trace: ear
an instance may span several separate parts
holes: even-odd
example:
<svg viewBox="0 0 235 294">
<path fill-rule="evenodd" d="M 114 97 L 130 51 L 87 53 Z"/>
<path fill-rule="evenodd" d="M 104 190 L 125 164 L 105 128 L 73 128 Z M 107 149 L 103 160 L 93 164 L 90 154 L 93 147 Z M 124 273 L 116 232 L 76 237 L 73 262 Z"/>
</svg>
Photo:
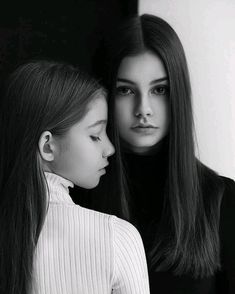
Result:
<svg viewBox="0 0 235 294">
<path fill-rule="evenodd" d="M 53 137 L 51 133 L 52 132 L 46 131 L 41 134 L 38 144 L 40 154 L 43 160 L 50 162 L 54 160 L 55 154 L 55 145 Z"/>
</svg>

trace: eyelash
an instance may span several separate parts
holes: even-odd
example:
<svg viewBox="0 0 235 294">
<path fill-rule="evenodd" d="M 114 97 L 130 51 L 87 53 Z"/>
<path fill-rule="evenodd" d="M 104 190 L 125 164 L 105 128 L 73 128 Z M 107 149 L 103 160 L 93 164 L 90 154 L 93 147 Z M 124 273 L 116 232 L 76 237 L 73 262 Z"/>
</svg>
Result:
<svg viewBox="0 0 235 294">
<path fill-rule="evenodd" d="M 130 95 L 134 94 L 134 91 L 130 88 L 126 86 L 121 86 L 116 88 L 116 92 L 118 95 L 127 96 L 125 95 Z M 128 90 L 129 93 L 123 93 L 123 90 Z M 129 92 L 130 90 L 131 92 L 132 93 Z"/>
<path fill-rule="evenodd" d="M 165 95 L 167 94 L 169 90 L 169 86 L 164 84 L 165 85 L 158 85 L 152 88 L 151 91 L 153 94 L 160 95 Z M 116 93 L 119 95 L 123 96 L 134 95 L 135 93 L 135 91 L 128 87 L 124 86 L 121 86 L 116 88 Z M 155 91 L 160 89 L 164 89 L 164 92 L 163 93 L 159 93 L 158 91 Z M 123 94 L 124 90 L 128 91 L 128 93 L 124 92 Z"/>
<path fill-rule="evenodd" d="M 101 141 L 101 138 L 97 136 L 91 136 L 89 137 L 93 140 L 92 141 L 96 142 Z"/>
<path fill-rule="evenodd" d="M 168 93 L 169 89 L 168 85 L 159 85 L 155 87 L 150 91 L 154 94 L 159 95 L 166 95 Z M 157 91 L 154 90 L 160 90 L 158 89 L 163 89 L 164 91 L 165 92 L 161 93 Z"/>
</svg>

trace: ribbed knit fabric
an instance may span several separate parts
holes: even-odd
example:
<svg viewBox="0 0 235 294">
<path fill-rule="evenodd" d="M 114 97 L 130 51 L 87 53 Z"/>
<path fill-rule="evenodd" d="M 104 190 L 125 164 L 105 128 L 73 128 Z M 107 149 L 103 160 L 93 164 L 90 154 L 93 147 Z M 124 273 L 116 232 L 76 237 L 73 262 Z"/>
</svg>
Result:
<svg viewBox="0 0 235 294">
<path fill-rule="evenodd" d="M 43 228 L 39 238 L 35 254 L 34 267 L 33 294 L 108 294 L 112 293 L 119 294 L 145 294 L 149 293 L 149 286 L 145 254 L 141 238 L 137 230 L 129 223 L 114 216 L 93 211 L 74 204 L 69 194 L 68 186 L 74 186 L 71 182 L 57 175 L 50 173 L 45 173 L 49 190 L 49 205 L 47 214 Z"/>
</svg>

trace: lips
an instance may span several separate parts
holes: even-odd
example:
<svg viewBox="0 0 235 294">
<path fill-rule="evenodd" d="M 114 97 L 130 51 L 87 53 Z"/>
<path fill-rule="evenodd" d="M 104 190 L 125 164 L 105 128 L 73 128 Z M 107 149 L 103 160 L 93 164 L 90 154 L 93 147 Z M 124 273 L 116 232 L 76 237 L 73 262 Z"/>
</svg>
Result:
<svg viewBox="0 0 235 294">
<path fill-rule="evenodd" d="M 102 174 L 101 175 L 106 173 L 106 172 L 105 168 L 101 169 L 98 171 Z"/>
<path fill-rule="evenodd" d="M 142 136 L 146 136 L 155 134 L 156 130 L 159 129 L 157 126 L 147 123 L 139 123 L 135 125 L 131 128 L 133 132 L 134 132 Z"/>
<path fill-rule="evenodd" d="M 104 170 L 109 164 L 110 163 L 107 164 L 103 167 L 98 170 Z"/>
<path fill-rule="evenodd" d="M 157 129 L 158 127 L 151 124 L 144 124 L 140 123 L 135 125 L 131 128 L 134 129 L 140 128 L 147 129 L 152 128 L 153 129 Z"/>
</svg>

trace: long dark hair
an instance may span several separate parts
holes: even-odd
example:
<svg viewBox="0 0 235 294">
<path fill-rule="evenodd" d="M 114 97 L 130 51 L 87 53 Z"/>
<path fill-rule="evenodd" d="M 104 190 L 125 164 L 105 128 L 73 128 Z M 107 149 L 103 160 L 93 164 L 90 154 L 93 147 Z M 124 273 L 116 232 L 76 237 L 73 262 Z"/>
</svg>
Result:
<svg viewBox="0 0 235 294">
<path fill-rule="evenodd" d="M 63 135 L 72 125 L 80 120 L 86 114 L 88 103 L 98 95 L 105 95 L 103 88 L 94 80 L 78 69 L 70 65 L 48 61 L 33 61 L 19 67 L 12 73 L 7 82 L 1 98 L 0 127 L 1 142 L 0 147 L 0 225 L 1 229 L 0 236 L 0 293 L 21 294 L 30 293 L 32 279 L 33 259 L 34 250 L 44 221 L 47 207 L 47 189 L 39 155 L 38 144 L 41 133 L 47 130 L 58 136 Z"/>
<path fill-rule="evenodd" d="M 147 51 L 151 51 L 161 58 L 167 71 L 169 83 L 170 126 L 169 133 L 168 156 L 168 174 L 165 185 L 164 207 L 160 224 L 156 228 L 156 238 L 152 251 L 148 252 L 151 266 L 157 271 L 172 270 L 176 275 L 189 274 L 195 277 L 202 277 L 211 275 L 220 268 L 219 223 L 219 210 L 222 192 L 222 186 L 218 177 L 215 173 L 205 166 L 196 158 L 194 148 L 194 132 L 190 80 L 184 51 L 181 43 L 176 33 L 169 24 L 159 17 L 145 14 L 141 16 L 134 16 L 123 23 L 105 42 L 102 48 L 103 60 L 95 63 L 97 76 L 102 77 L 103 82 L 110 91 L 111 98 L 109 105 L 110 114 L 114 121 L 114 98 L 117 73 L 120 64 L 124 57 L 139 54 Z M 119 145 L 118 136 L 115 135 L 116 153 Z M 96 68 L 103 70 L 104 74 Z"/>
</svg>

